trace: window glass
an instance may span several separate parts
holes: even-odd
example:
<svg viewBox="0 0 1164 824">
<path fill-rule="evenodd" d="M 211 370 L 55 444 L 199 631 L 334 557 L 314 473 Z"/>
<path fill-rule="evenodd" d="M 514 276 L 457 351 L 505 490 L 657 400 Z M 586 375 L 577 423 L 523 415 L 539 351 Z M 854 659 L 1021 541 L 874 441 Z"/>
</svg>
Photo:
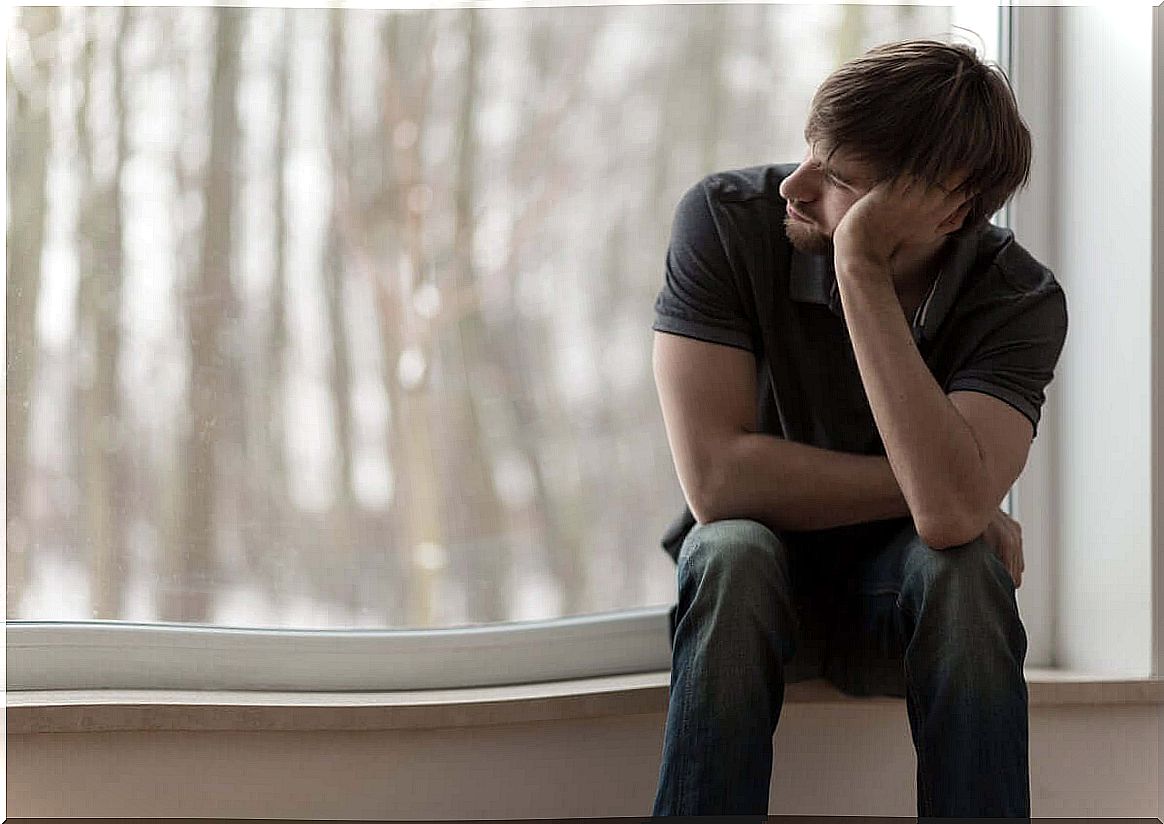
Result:
<svg viewBox="0 0 1164 824">
<path fill-rule="evenodd" d="M 102 620 L 296 628 L 428 628 L 540 619 L 669 604 L 674 600 L 674 567 L 657 542 L 683 504 L 658 405 L 650 363 L 653 312 L 674 205 L 691 183 L 715 169 L 798 160 L 810 95 L 833 67 L 884 40 L 946 34 L 955 20 L 949 7 L 746 4 L 383 10 L 162 7 L 25 7 L 11 13 L 8 43 L 7 498 L 7 619 Z"/>
</svg>

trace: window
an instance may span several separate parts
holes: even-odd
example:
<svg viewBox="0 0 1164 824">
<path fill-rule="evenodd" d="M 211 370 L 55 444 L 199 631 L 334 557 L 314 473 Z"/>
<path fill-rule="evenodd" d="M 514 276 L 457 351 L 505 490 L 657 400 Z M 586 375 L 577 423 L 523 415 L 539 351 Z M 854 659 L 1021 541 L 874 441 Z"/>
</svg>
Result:
<svg viewBox="0 0 1164 824">
<path fill-rule="evenodd" d="M 676 580 L 658 537 L 682 506 L 650 371 L 651 313 L 674 203 L 690 183 L 713 169 L 797 159 L 810 95 L 832 67 L 884 40 L 970 29 L 997 61 L 998 11 L 973 7 L 874 6 L 652 5 L 403 10 L 156 7 L 24 8 L 11 17 L 8 140 L 24 159 L 9 175 L 7 619 L 11 622 L 110 622 L 136 629 L 431 630 L 574 618 L 591 627 L 649 618 L 663 631 Z"/>
</svg>

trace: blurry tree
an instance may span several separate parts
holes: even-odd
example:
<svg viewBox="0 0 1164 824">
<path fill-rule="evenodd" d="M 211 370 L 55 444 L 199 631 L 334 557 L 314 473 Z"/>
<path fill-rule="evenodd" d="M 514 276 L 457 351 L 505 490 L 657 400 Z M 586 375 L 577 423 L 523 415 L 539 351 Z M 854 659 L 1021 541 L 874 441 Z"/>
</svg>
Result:
<svg viewBox="0 0 1164 824">
<path fill-rule="evenodd" d="M 6 67 L 7 109 L 7 141 L 6 164 L 8 205 L 6 275 L 6 488 L 7 611 L 10 616 L 18 612 L 29 573 L 32 528 L 26 506 L 29 484 L 31 394 L 37 367 L 38 345 L 35 325 L 41 282 L 41 263 L 47 214 L 46 176 L 49 150 L 54 141 L 50 129 L 49 88 L 61 16 L 57 7 L 24 6 L 9 34 Z"/>
<path fill-rule="evenodd" d="M 439 454 L 444 469 L 438 494 L 445 505 L 445 540 L 452 553 L 450 569 L 465 587 L 466 611 L 476 621 L 506 620 L 506 599 L 498 571 L 508 568 L 506 519 L 491 476 L 493 458 L 486 449 L 488 436 L 480 408 L 485 393 L 496 386 L 492 358 L 481 313 L 478 277 L 473 260 L 476 226 L 478 141 L 475 126 L 479 97 L 479 76 L 487 45 L 480 10 L 469 8 L 456 11 L 454 35 L 464 38 L 460 91 L 455 117 L 452 192 L 453 231 L 450 262 L 445 279 L 448 295 L 456 297 L 437 331 L 435 342 L 446 381 L 435 401 L 442 405 L 442 421 L 448 435 Z"/>
<path fill-rule="evenodd" d="M 330 582 L 328 596 L 346 606 L 349 613 L 358 609 L 359 575 L 361 553 L 357 552 L 355 522 L 359 514 L 353 488 L 353 450 L 351 416 L 351 370 L 347 324 L 344 307 L 345 282 L 348 276 L 347 257 L 333 197 L 327 231 L 324 264 L 320 270 L 321 288 L 325 302 L 330 335 L 331 391 L 338 472 L 336 494 L 330 513 L 330 543 L 335 568 L 340 574 L 340 579 Z M 326 123 L 332 188 L 348 188 L 346 181 L 351 175 L 352 149 L 344 72 L 344 22 L 347 12 L 334 6 L 328 14 L 328 57 L 329 63 Z"/>
<path fill-rule="evenodd" d="M 290 138 L 289 120 L 292 31 L 293 9 L 285 8 L 278 11 L 279 36 L 275 38 L 274 57 L 270 70 L 275 91 L 275 121 L 271 161 L 272 187 L 272 281 L 269 291 L 268 321 L 263 336 L 256 416 L 250 426 L 261 434 L 262 446 L 254 451 L 258 458 L 251 470 L 254 506 L 262 506 L 262 512 L 252 512 L 244 532 L 246 546 L 253 559 L 249 566 L 258 580 L 271 582 L 268 593 L 274 604 L 281 605 L 286 600 L 282 583 L 288 577 L 278 574 L 286 566 L 284 553 L 271 548 L 286 549 L 297 532 L 294 521 L 296 513 L 290 503 L 290 488 L 286 455 L 288 431 L 285 413 L 286 383 L 286 363 L 289 340 L 287 311 L 288 231 L 286 189 L 287 148 Z"/>
<path fill-rule="evenodd" d="M 124 450 L 128 434 L 121 407 L 120 364 L 123 266 L 123 172 L 127 158 L 127 125 L 125 43 L 132 12 L 129 8 L 106 7 L 85 9 L 85 38 L 81 68 L 82 95 L 78 110 L 77 133 L 81 186 L 77 233 L 79 273 L 76 308 L 75 367 L 77 371 L 77 451 L 82 513 L 79 549 L 90 565 L 91 617 L 107 619 L 120 617 L 124 589 L 126 514 L 120 502 L 125 493 Z M 96 98 L 97 79 L 104 70 L 98 57 L 111 63 L 112 85 L 110 99 Z M 101 144 L 110 138 L 101 131 L 107 126 L 113 129 L 113 159 L 103 162 L 99 157 Z M 111 107 L 111 117 L 100 116 Z"/>
<path fill-rule="evenodd" d="M 555 10 L 535 9 L 524 14 L 532 22 L 529 35 L 529 53 L 533 74 L 526 103 L 536 113 L 516 136 L 510 177 L 524 187 L 521 211 L 513 218 L 508 250 L 500 269 L 505 279 L 506 307 L 487 334 L 467 338 L 466 359 L 487 356 L 496 365 L 501 399 L 506 406 L 514 447 L 531 473 L 534 492 L 530 505 L 540 518 L 539 543 L 561 597 L 559 608 L 565 615 L 583 611 L 588 588 L 584 554 L 591 526 L 585 500 L 558 495 L 546 481 L 542 457 L 545 440 L 560 440 L 572 427 L 559 396 L 539 391 L 547 380 L 549 329 L 555 318 L 522 317 L 517 302 L 519 283 L 547 257 L 553 257 L 554 250 L 529 241 L 548 234 L 547 220 L 557 211 L 567 207 L 563 197 L 581 174 L 561 152 L 564 122 L 587 92 L 586 69 L 590 62 L 605 59 L 593 46 L 603 32 L 603 24 L 576 27 L 555 25 L 550 15 Z M 610 21 L 611 9 L 594 9 L 599 21 Z M 533 403 L 540 394 L 545 399 L 541 409 Z M 518 328 L 528 330 L 526 334 L 514 334 Z"/>
<path fill-rule="evenodd" d="M 718 168 L 717 152 L 720 140 L 720 129 L 724 113 L 731 104 L 723 84 L 722 67 L 729 43 L 725 42 L 726 16 L 731 7 L 724 4 L 709 4 L 700 8 L 698 13 L 690 18 L 690 43 L 689 52 L 691 65 L 700 71 L 700 88 L 703 93 L 703 107 L 698 121 L 700 128 L 698 137 L 702 169 L 707 173 L 714 171 Z"/>
<path fill-rule="evenodd" d="M 841 19 L 836 38 L 834 63 L 838 65 L 858 56 L 863 52 L 862 43 L 864 36 L 866 21 L 866 14 L 864 6 L 853 4 L 841 6 Z"/>
<path fill-rule="evenodd" d="M 424 246 L 425 196 L 421 152 L 433 73 L 432 50 L 436 29 L 431 9 L 386 13 L 381 29 L 379 78 L 380 122 L 388 159 L 385 169 L 383 210 L 369 215 L 361 223 L 375 252 L 381 356 L 391 415 L 389 454 L 395 480 L 392 506 L 395 533 L 390 544 L 400 556 L 402 573 L 398 593 L 406 606 L 400 618 L 409 626 L 427 626 L 431 617 L 436 564 L 444 540 L 433 457 L 434 449 L 431 416 L 425 387 L 431 368 L 411 302 L 420 274 L 428 268 Z"/>
<path fill-rule="evenodd" d="M 223 436 L 234 430 L 222 422 L 227 408 L 226 390 L 237 352 L 231 333 L 237 328 L 238 306 L 231 278 L 237 128 L 237 99 L 239 44 L 243 9 L 217 8 L 214 15 L 213 62 L 209 102 L 209 150 L 202 172 L 202 212 L 200 256 L 185 301 L 189 348 L 188 412 L 180 436 L 180 542 L 167 547 L 166 570 L 159 587 L 158 610 L 162 619 L 179 622 L 207 622 L 214 592 L 216 508 L 220 479 L 218 450 L 230 447 Z"/>
</svg>

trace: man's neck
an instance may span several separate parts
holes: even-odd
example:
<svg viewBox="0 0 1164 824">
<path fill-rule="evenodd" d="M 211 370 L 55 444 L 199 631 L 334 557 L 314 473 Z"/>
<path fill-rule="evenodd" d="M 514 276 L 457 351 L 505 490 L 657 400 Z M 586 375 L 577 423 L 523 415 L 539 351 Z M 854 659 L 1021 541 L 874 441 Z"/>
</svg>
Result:
<svg viewBox="0 0 1164 824">
<path fill-rule="evenodd" d="M 938 275 L 950 242 L 948 238 L 943 238 L 924 248 L 903 250 L 894 262 L 892 275 L 897 296 L 905 311 L 908 319 L 912 319 L 912 315 L 928 293 Z"/>
</svg>

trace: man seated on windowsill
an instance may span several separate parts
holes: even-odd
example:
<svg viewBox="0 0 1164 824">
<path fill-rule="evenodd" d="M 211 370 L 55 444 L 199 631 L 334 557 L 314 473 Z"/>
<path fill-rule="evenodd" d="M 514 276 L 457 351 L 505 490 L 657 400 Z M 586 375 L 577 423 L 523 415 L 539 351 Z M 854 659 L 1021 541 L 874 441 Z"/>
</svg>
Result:
<svg viewBox="0 0 1164 824">
<path fill-rule="evenodd" d="M 1030 816 L 1027 691 L 1023 671 L 1027 640 L 1014 596 L 1023 568 L 1019 527 L 998 507 L 1024 466 L 1067 328 L 1066 297 L 1052 273 L 988 218 L 1028 179 L 1032 143 L 1005 75 L 962 45 L 912 40 L 879 47 L 830 74 L 813 97 L 805 133 L 807 151 L 801 163 L 764 165 L 712 173 L 687 190 L 677 208 L 655 320 L 654 370 L 666 431 L 687 507 L 662 542 L 677 565 L 678 599 L 671 612 L 672 679 L 655 814 L 766 814 L 772 766 L 772 743 L 787 683 L 822 676 L 848 694 L 905 697 L 916 755 L 919 816 Z"/>
</svg>

